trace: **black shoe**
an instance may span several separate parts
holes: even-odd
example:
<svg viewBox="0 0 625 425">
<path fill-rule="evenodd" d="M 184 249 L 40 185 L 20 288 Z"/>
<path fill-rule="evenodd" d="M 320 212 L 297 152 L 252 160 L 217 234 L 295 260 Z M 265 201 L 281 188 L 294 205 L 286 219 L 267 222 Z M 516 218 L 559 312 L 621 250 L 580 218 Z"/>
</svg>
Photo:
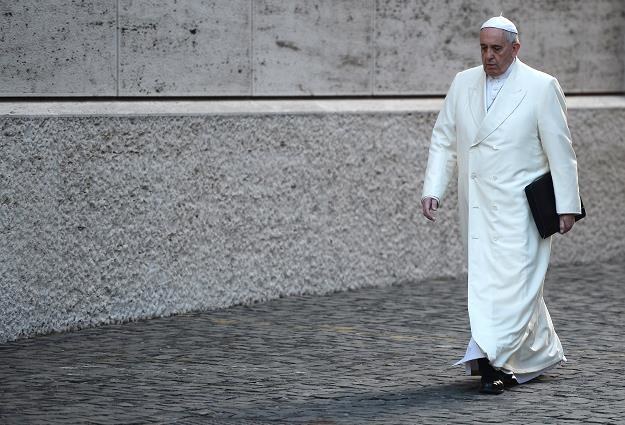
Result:
<svg viewBox="0 0 625 425">
<path fill-rule="evenodd" d="M 504 385 L 505 389 L 506 388 L 512 387 L 518 385 L 518 382 L 514 379 L 512 374 L 508 374 L 502 371 L 497 371 L 497 375 L 496 379 L 501 380 Z"/>
<path fill-rule="evenodd" d="M 503 384 L 505 388 L 513 387 L 514 386 L 518 385 L 518 382 L 512 376 L 512 375 L 501 372 L 499 379 Z"/>
<path fill-rule="evenodd" d="M 485 394 L 502 394 L 504 391 L 504 383 L 500 380 L 488 381 L 490 380 L 482 380 L 480 385 L 479 392 Z"/>
</svg>

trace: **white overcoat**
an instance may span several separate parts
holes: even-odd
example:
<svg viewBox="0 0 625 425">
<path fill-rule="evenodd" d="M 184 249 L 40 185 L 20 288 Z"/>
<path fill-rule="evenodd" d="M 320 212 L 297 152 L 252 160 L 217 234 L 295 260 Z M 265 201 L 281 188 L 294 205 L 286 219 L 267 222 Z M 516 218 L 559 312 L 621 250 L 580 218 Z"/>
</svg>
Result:
<svg viewBox="0 0 625 425">
<path fill-rule="evenodd" d="M 487 113 L 484 104 L 485 72 L 481 66 L 458 73 L 453 81 L 433 130 L 422 196 L 436 197 L 444 204 L 444 194 L 456 166 L 458 171 L 458 196 L 460 227 L 467 257 L 468 279 L 468 306 L 472 337 L 486 355 L 494 367 L 517 373 L 533 373 L 556 364 L 566 358 L 543 299 L 543 285 L 551 248 L 551 239 L 542 239 L 538 233 L 523 188 L 550 169 L 552 174 L 558 213 L 580 213 L 580 207 L 576 161 L 567 124 L 565 99 L 557 80 L 524 64 L 516 58 L 509 77 Z"/>
</svg>

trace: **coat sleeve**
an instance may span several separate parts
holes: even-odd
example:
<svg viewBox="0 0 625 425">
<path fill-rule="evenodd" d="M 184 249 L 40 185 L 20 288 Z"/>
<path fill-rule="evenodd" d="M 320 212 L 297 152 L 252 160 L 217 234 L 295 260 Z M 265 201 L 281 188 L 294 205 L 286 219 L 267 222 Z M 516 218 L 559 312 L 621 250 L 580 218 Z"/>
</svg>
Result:
<svg viewBox="0 0 625 425">
<path fill-rule="evenodd" d="M 577 163 L 576 156 L 572 146 L 571 137 L 567 122 L 565 97 L 556 79 L 552 79 L 547 88 L 542 101 L 539 106 L 538 115 L 538 127 L 539 135 L 543 149 L 547 157 L 552 176 L 556 201 L 556 209 L 559 214 L 572 213 L 580 213 L 581 209 L 578 184 Z"/>
<path fill-rule="evenodd" d="M 455 99 L 455 89 L 458 76 L 455 77 L 445 99 L 441 110 L 437 118 L 432 134 L 421 200 L 426 197 L 431 197 L 441 201 L 453 174 L 456 164 L 456 154 Z"/>
</svg>

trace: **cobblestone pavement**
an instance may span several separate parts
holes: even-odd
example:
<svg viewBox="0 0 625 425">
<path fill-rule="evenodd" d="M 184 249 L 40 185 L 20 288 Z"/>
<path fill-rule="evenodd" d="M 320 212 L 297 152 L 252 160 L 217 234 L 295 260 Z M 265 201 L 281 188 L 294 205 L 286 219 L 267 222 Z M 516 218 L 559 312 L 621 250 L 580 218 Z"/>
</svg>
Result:
<svg viewBox="0 0 625 425">
<path fill-rule="evenodd" d="M 469 337 L 464 283 L 454 280 L 436 280 L 319 296 L 286 298 L 267 303 L 33 338 L 0 345 L 0 423 L 185 423 L 208 424 L 384 424 L 501 422 L 506 423 L 625 423 L 625 390 L 621 376 L 625 361 L 625 291 L 623 287 L 625 261 L 552 269 L 547 279 L 545 297 L 570 362 L 531 383 L 514 388 L 497 397 L 477 394 L 478 378 L 463 375 L 463 368 L 451 366 L 463 353 Z"/>
</svg>

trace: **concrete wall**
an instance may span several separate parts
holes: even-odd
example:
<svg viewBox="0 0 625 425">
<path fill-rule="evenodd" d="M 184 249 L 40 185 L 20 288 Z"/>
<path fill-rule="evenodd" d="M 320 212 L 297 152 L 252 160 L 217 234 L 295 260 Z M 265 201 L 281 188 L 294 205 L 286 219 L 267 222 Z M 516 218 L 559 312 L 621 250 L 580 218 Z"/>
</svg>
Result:
<svg viewBox="0 0 625 425">
<path fill-rule="evenodd" d="M 0 342 L 38 333 L 271 299 L 287 295 L 327 292 L 367 286 L 412 282 L 431 277 L 456 275 L 463 267 L 455 215 L 455 193 L 452 189 L 438 225 L 430 225 L 420 214 L 419 199 L 430 134 L 440 102 L 425 101 L 344 102 L 332 111 L 333 102 L 294 102 L 279 112 L 280 102 L 183 104 L 166 102 L 155 104 L 118 103 L 104 104 L 0 104 L 0 265 Z M 570 237 L 555 237 L 553 262 L 593 262 L 625 253 L 625 227 L 620 220 L 625 206 L 625 147 L 621 129 L 625 128 L 625 98 L 603 99 L 570 100 L 570 123 L 579 159 L 581 191 L 589 214 Z"/>
<path fill-rule="evenodd" d="M 567 93 L 625 92 L 625 46 L 622 35 L 625 30 L 625 3 L 621 0 L 406 0 L 106 0 L 41 2 L 33 0 L 1 1 L 0 6 L 0 96 L 330 96 L 444 94 L 455 72 L 479 63 L 477 36 L 479 25 L 490 16 L 503 12 L 518 24 L 523 44 L 520 57 L 530 64 L 557 76 Z"/>
</svg>

